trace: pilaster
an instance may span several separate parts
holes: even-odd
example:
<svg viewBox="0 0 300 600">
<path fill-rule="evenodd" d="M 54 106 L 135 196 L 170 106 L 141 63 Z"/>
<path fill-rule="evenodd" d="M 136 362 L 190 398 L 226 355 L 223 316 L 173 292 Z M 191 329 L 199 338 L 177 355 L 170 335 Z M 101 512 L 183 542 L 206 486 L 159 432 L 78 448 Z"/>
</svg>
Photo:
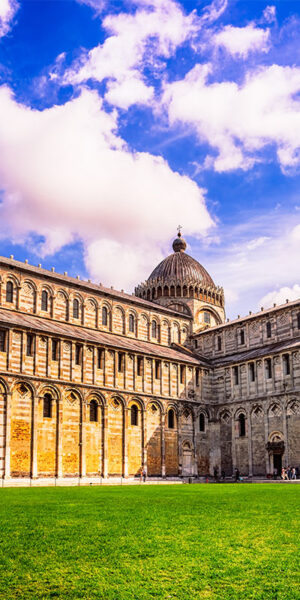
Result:
<svg viewBox="0 0 300 600">
<path fill-rule="evenodd" d="M 166 477 L 166 465 L 165 463 L 166 459 L 165 444 L 165 427 L 166 413 L 162 410 L 161 417 L 161 451 L 162 463 L 161 461 L 162 467 L 162 477 Z"/>
<path fill-rule="evenodd" d="M 103 418 L 102 439 L 102 454 L 103 468 L 102 472 L 105 479 L 108 477 L 108 406 L 104 404 L 103 411 Z"/>
<path fill-rule="evenodd" d="M 59 399 L 56 406 L 56 420 L 57 418 L 56 427 L 56 477 L 61 478 L 63 474 L 62 471 L 62 438 L 63 430 L 62 432 L 63 426 L 63 400 Z"/>
<path fill-rule="evenodd" d="M 251 405 L 248 405 L 247 427 L 248 441 L 248 462 L 249 476 L 252 477 L 253 473 L 253 468 L 252 447 L 252 433 L 251 412 Z"/>
<path fill-rule="evenodd" d="M 81 407 L 81 418 L 80 445 L 80 476 L 85 478 L 86 474 L 86 428 L 87 410 L 87 406 L 85 402 L 82 402 Z"/>
<path fill-rule="evenodd" d="M 123 415 L 123 477 L 126 478 L 128 477 L 128 410 L 129 410 L 126 405 L 123 410 L 124 410 Z"/>
<path fill-rule="evenodd" d="M 32 422 L 31 445 L 31 476 L 34 480 L 38 475 L 37 456 L 37 445 L 38 423 L 38 407 L 39 397 L 32 397 Z"/>
<path fill-rule="evenodd" d="M 5 446 L 4 469 L 4 478 L 9 480 L 10 476 L 10 453 L 11 431 L 11 407 L 12 397 L 11 393 L 6 393 L 6 409 L 5 432 Z"/>
</svg>

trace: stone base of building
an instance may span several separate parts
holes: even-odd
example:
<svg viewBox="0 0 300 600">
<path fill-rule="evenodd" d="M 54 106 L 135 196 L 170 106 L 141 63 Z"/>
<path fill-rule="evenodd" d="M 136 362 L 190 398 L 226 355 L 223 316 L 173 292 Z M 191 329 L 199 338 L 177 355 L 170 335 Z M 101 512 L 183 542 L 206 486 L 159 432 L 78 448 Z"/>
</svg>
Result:
<svg viewBox="0 0 300 600">
<path fill-rule="evenodd" d="M 110 477 L 106 478 L 98 477 L 84 478 L 72 477 L 54 478 L 48 477 L 50 478 L 2 478 L 1 480 L 0 487 L 4 488 L 9 487 L 47 487 L 90 486 L 113 485 L 143 485 L 166 484 L 180 484 L 185 483 L 194 478 L 188 478 L 172 477 L 162 478 L 147 477 L 146 482 L 142 481 L 138 478 Z"/>
</svg>

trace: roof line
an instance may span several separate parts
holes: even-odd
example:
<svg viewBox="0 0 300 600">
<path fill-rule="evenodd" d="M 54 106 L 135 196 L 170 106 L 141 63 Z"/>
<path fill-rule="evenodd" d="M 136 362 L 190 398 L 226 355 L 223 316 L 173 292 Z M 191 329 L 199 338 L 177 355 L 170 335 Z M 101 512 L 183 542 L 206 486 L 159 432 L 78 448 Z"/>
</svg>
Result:
<svg viewBox="0 0 300 600">
<path fill-rule="evenodd" d="M 131 295 L 127 293 L 100 285 L 87 281 L 78 279 L 53 271 L 49 271 L 41 267 L 36 267 L 11 258 L 8 258 L 0 256 L 0 265 L 2 264 L 20 269 L 21 271 L 33 273 L 38 276 L 43 276 L 54 281 L 66 282 L 69 285 L 90 290 L 96 293 L 108 296 L 113 298 L 126 300 L 131 303 L 146 307 L 154 311 L 156 311 L 174 315 L 189 319 L 193 318 L 189 315 L 184 315 L 178 311 L 173 310 L 156 303 L 137 297 L 134 293 Z"/>
<path fill-rule="evenodd" d="M 201 332 L 195 333 L 191 336 L 194 338 L 225 327 L 229 327 L 238 323 L 241 323 L 245 321 L 253 320 L 262 316 L 266 316 L 270 313 L 272 313 L 283 309 L 287 309 L 292 306 L 293 307 L 299 305 L 300 307 L 300 298 L 295 300 L 287 302 L 283 304 L 274 306 L 260 311 L 256 313 L 252 313 L 243 317 L 232 320 L 226 322 L 213 327 L 209 327 Z"/>
</svg>

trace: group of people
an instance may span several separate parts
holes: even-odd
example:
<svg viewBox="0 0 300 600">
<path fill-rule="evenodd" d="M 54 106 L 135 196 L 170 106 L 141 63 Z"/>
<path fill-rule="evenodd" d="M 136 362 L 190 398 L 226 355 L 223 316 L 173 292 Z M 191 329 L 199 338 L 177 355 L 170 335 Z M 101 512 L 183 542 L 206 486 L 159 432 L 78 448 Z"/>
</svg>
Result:
<svg viewBox="0 0 300 600">
<path fill-rule="evenodd" d="M 284 480 L 294 480 L 299 479 L 299 467 L 293 467 L 289 466 L 286 468 L 283 467 L 281 471 L 281 479 Z"/>
</svg>

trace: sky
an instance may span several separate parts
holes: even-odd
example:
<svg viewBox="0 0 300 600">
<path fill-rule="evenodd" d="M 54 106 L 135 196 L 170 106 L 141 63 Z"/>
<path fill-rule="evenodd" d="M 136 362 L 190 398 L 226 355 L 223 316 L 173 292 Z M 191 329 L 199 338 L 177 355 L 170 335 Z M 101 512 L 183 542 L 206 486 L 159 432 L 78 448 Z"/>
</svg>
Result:
<svg viewBox="0 0 300 600">
<path fill-rule="evenodd" d="M 168 255 L 179 224 L 188 244 L 187 252 L 205 266 L 217 285 L 224 286 L 227 316 L 231 318 L 300 297 L 300 2 L 284 0 L 278 2 L 219 0 L 207 1 L 141 0 L 115 1 L 103 0 L 0 0 L 0 254 L 43 266 L 130 292 L 142 281 L 146 280 L 158 262 Z"/>
</svg>

